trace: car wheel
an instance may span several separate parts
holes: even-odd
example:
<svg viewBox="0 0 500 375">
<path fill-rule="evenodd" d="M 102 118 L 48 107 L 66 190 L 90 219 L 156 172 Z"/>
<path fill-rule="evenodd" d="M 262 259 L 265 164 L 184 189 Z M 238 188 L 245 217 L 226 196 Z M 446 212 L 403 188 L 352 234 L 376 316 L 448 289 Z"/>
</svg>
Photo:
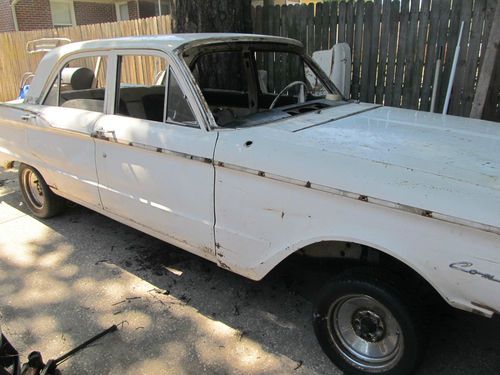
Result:
<svg viewBox="0 0 500 375">
<path fill-rule="evenodd" d="M 47 218 L 52 217 L 62 212 L 65 207 L 65 202 L 64 198 L 58 196 L 52 192 L 39 172 L 34 168 L 25 164 L 21 164 L 19 167 L 19 171 L 18 175 L 21 192 L 25 202 L 34 215 L 39 218 Z"/>
<path fill-rule="evenodd" d="M 400 288 L 396 278 L 381 276 L 375 270 L 363 270 L 358 272 L 348 272 L 340 276 L 321 291 L 314 307 L 313 323 L 316 336 L 322 348 L 335 365 L 348 374 L 410 374 L 417 368 L 423 349 L 423 333 L 418 315 L 408 302 L 408 296 Z"/>
</svg>

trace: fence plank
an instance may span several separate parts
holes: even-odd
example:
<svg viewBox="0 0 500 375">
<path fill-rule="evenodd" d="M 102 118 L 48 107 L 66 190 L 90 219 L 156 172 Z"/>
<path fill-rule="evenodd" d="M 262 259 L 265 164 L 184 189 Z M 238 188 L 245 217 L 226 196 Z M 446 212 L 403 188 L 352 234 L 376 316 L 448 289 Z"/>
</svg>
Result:
<svg viewBox="0 0 500 375">
<path fill-rule="evenodd" d="M 375 98 L 376 78 L 377 67 L 378 59 L 378 53 L 380 49 L 379 45 L 379 41 L 381 30 L 380 23 L 381 19 L 382 1 L 380 0 L 375 0 L 374 3 L 373 9 L 371 38 L 370 43 L 371 49 L 370 53 L 369 60 L 368 80 L 366 81 L 368 85 L 368 102 L 374 102 Z"/>
<path fill-rule="evenodd" d="M 315 17 L 319 22 L 321 26 L 322 31 L 319 37 L 320 39 L 319 50 L 325 50 L 329 49 L 330 27 L 330 15 L 331 3 L 322 3 L 322 7 L 323 11 L 321 13 L 317 11 Z"/>
<path fill-rule="evenodd" d="M 481 62 L 484 57 L 490 34 L 490 31 L 492 26 L 496 8 L 498 0 L 487 0 L 487 5 L 485 22 L 481 43 L 480 56 Z M 480 76 L 482 64 L 480 62 L 479 70 L 477 76 L 478 77 Z"/>
<path fill-rule="evenodd" d="M 464 83 L 466 78 L 465 73 L 467 58 L 467 50 L 469 41 L 473 2 L 464 0 L 460 13 L 459 22 L 464 21 L 464 29 L 461 44 L 461 51 L 457 65 L 454 87 L 454 93 L 451 98 L 450 113 L 457 113 L 460 109 L 462 101 L 462 95 Z"/>
<path fill-rule="evenodd" d="M 314 46 L 313 51 L 317 51 L 322 50 L 322 44 L 324 35 L 328 35 L 328 29 L 323 31 L 323 24 L 321 15 L 329 14 L 325 10 L 326 6 L 322 3 L 317 3 L 315 6 L 315 11 L 313 11 L 314 27 L 313 26 L 314 38 Z"/>
<path fill-rule="evenodd" d="M 254 29 L 254 33 L 258 34 L 262 34 L 264 33 L 262 27 L 262 8 L 261 6 L 257 6 L 256 8 L 255 6 L 255 12 Z"/>
<path fill-rule="evenodd" d="M 328 22 L 329 28 L 329 41 L 328 46 L 324 49 L 328 49 L 333 48 L 333 47 L 337 42 L 337 33 L 338 17 L 337 15 L 338 5 L 337 1 L 333 1 L 329 3 L 328 2 L 329 16 Z M 325 17 L 324 20 L 326 21 Z"/>
<path fill-rule="evenodd" d="M 392 97 L 393 97 L 394 79 L 395 67 L 396 55 L 398 36 L 398 27 L 400 14 L 399 11 L 399 1 L 395 1 L 391 2 L 390 19 L 390 25 L 389 32 L 390 36 L 389 45 L 388 61 L 387 66 L 386 86 L 385 95 L 385 105 L 391 106 L 393 102 Z"/>
<path fill-rule="evenodd" d="M 481 118 L 494 119 L 490 116 L 497 116 L 496 119 L 500 121 L 500 104 L 499 100 L 500 90 L 500 64 L 498 64 L 500 57 L 500 3 L 496 3 L 495 15 L 489 31 L 488 43 L 485 52 L 481 74 L 478 79 L 477 90 L 474 99 L 470 116 L 474 118 Z M 491 108 L 484 108 L 488 103 Z"/>
<path fill-rule="evenodd" d="M 341 1 L 339 4 L 338 19 L 338 43 L 341 43 L 346 42 L 346 22 L 347 10 L 347 6 L 345 1 Z M 352 45 L 349 46 L 352 48 Z"/>
<path fill-rule="evenodd" d="M 355 20 L 354 15 L 355 13 L 354 0 L 350 0 L 346 5 L 346 39 L 345 41 L 350 45 L 352 50 L 354 50 L 354 30 Z"/>
<path fill-rule="evenodd" d="M 453 61 L 453 54 L 455 47 L 447 44 L 447 40 L 449 32 L 449 22 L 450 16 L 451 0 L 441 0 L 440 5 L 439 26 L 437 47 L 442 47 L 445 52 L 442 66 L 441 79 L 441 83 L 438 88 L 437 93 L 436 108 L 437 112 L 442 112 L 445 97 L 449 78 L 445 76 L 447 72 L 449 76 L 450 66 Z"/>
<path fill-rule="evenodd" d="M 439 6 L 433 1 L 430 13 L 429 38 L 427 45 L 427 53 L 425 61 L 424 76 L 421 98 L 421 109 L 428 111 L 430 108 L 431 93 L 435 70 L 437 57 L 438 57 L 439 50 L 436 45 L 439 25 Z"/>
<path fill-rule="evenodd" d="M 428 29 L 429 19 L 430 0 L 422 0 L 419 17 L 418 34 L 416 48 L 416 54 L 413 74 L 415 77 L 413 82 L 411 91 L 410 108 L 414 109 L 418 109 L 420 106 L 419 100 L 423 74 L 426 43 Z"/>
<path fill-rule="evenodd" d="M 306 51 L 311 56 L 314 51 L 315 42 L 314 29 L 314 13 L 315 7 L 314 3 L 307 4 L 307 47 Z"/>
<path fill-rule="evenodd" d="M 377 72 L 376 89 L 376 97 L 375 102 L 381 104 L 383 101 L 383 97 L 385 84 L 385 80 L 387 65 L 387 56 L 389 41 L 390 15 L 391 3 L 390 1 L 383 1 L 382 14 L 381 32 L 379 54 L 379 59 Z"/>
<path fill-rule="evenodd" d="M 415 62 L 415 47 L 417 40 L 417 32 L 420 0 L 412 0 L 411 3 L 409 19 L 409 25 L 407 41 L 406 52 L 404 76 L 404 80 L 402 104 L 403 108 L 410 108 L 412 105 L 411 101 L 412 97 L 411 94 L 413 86 L 418 84 L 415 80 L 415 74 L 414 70 Z"/>
<path fill-rule="evenodd" d="M 486 0 L 476 0 L 472 22 L 471 32 L 469 42 L 468 55 L 470 56 L 467 60 L 466 72 L 465 76 L 467 77 L 464 86 L 463 103 L 461 107 L 461 111 L 457 114 L 464 116 L 468 116 L 470 113 L 472 105 L 475 82 L 474 78 L 478 70 L 479 56 L 480 45 L 481 39 L 481 35 L 485 18 L 486 4 Z"/>
<path fill-rule="evenodd" d="M 360 79 L 364 83 L 359 85 L 359 99 L 364 102 L 369 101 L 368 95 L 370 60 L 372 48 L 375 50 L 376 46 L 372 46 L 371 41 L 373 30 L 373 2 L 367 2 L 364 7 L 364 16 L 363 37 L 361 65 L 361 70 Z"/>
<path fill-rule="evenodd" d="M 298 25 L 298 33 L 300 41 L 303 43 L 305 49 L 307 50 L 307 12 L 308 14 L 307 5 L 302 3 L 299 7 L 299 12 L 300 12 L 299 16 Z"/>
<path fill-rule="evenodd" d="M 352 88 L 351 97 L 358 99 L 360 95 L 360 72 L 362 52 L 363 23 L 364 21 L 364 6 L 365 4 L 363 0 L 359 0 L 356 2 L 355 19 L 355 29 L 354 44 L 353 49 L 354 55 L 352 71 Z"/>
<path fill-rule="evenodd" d="M 401 107 L 401 101 L 403 78 L 405 64 L 407 41 L 408 36 L 409 4 L 409 0 L 402 0 L 401 5 L 401 10 L 400 27 L 398 48 L 396 66 L 396 72 L 393 95 L 392 101 L 392 105 L 397 107 Z"/>
<path fill-rule="evenodd" d="M 276 65 L 275 76 L 275 87 L 282 88 L 288 83 L 285 82 L 285 69 L 284 62 L 280 53 L 276 53 L 275 56 Z M 284 31 L 283 25 L 285 20 L 282 17 L 282 7 L 283 9 L 286 7 L 276 6 L 278 7 L 277 11 L 280 16 L 279 32 L 278 32 L 281 37 Z"/>
<path fill-rule="evenodd" d="M 285 6 L 282 6 L 280 10 L 281 18 L 282 16 L 281 22 L 280 36 L 286 37 L 288 36 L 289 22 L 290 15 L 288 11 L 289 7 Z"/>
</svg>

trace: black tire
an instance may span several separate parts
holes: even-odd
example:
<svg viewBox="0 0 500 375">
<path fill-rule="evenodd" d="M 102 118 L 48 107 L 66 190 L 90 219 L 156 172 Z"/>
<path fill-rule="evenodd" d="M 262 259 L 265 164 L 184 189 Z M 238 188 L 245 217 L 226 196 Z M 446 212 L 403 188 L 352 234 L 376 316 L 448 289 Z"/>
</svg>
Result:
<svg viewBox="0 0 500 375">
<path fill-rule="evenodd" d="M 313 323 L 315 334 L 323 350 L 335 365 L 347 374 L 367 374 L 371 373 L 392 375 L 413 373 L 421 360 L 425 335 L 419 314 L 410 301 L 410 294 L 405 293 L 401 282 L 396 276 L 388 275 L 388 271 L 373 269 L 361 269 L 344 272 L 321 291 L 314 306 Z M 366 348 L 371 348 L 372 352 L 367 354 Z"/>
<path fill-rule="evenodd" d="M 34 215 L 39 218 L 49 218 L 59 214 L 65 209 L 65 199 L 56 195 L 52 192 L 39 172 L 34 168 L 25 164 L 20 164 L 18 174 L 20 189 L 26 204 Z"/>
</svg>

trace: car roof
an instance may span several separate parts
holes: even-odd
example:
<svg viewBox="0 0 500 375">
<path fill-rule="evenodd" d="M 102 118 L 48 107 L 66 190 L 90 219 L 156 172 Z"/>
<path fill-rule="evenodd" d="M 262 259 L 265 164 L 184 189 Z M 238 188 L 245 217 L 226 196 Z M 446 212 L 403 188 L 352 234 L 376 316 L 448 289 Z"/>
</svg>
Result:
<svg viewBox="0 0 500 375">
<path fill-rule="evenodd" d="M 81 52 L 103 49 L 124 48 L 158 49 L 163 50 L 172 50 L 184 49 L 197 45 L 237 42 L 262 42 L 286 44 L 291 44 L 297 46 L 302 47 L 302 43 L 293 39 L 282 37 L 253 34 L 231 33 L 183 33 L 179 34 L 154 35 L 123 37 L 107 39 L 94 40 L 72 43 L 59 47 L 46 54 L 59 56 L 78 51 Z"/>
</svg>

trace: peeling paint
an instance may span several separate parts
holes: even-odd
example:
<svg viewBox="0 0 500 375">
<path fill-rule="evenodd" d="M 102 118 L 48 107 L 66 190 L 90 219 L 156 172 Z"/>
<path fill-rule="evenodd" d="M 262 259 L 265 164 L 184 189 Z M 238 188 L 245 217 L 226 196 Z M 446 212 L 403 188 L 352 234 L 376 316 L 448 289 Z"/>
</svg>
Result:
<svg viewBox="0 0 500 375">
<path fill-rule="evenodd" d="M 231 271 L 231 268 L 227 265 L 221 261 L 219 259 L 218 262 L 219 267 L 220 267 L 227 270 Z"/>
<path fill-rule="evenodd" d="M 432 211 L 425 210 L 422 212 L 422 216 L 432 218 L 433 216 L 433 215 Z"/>
</svg>

